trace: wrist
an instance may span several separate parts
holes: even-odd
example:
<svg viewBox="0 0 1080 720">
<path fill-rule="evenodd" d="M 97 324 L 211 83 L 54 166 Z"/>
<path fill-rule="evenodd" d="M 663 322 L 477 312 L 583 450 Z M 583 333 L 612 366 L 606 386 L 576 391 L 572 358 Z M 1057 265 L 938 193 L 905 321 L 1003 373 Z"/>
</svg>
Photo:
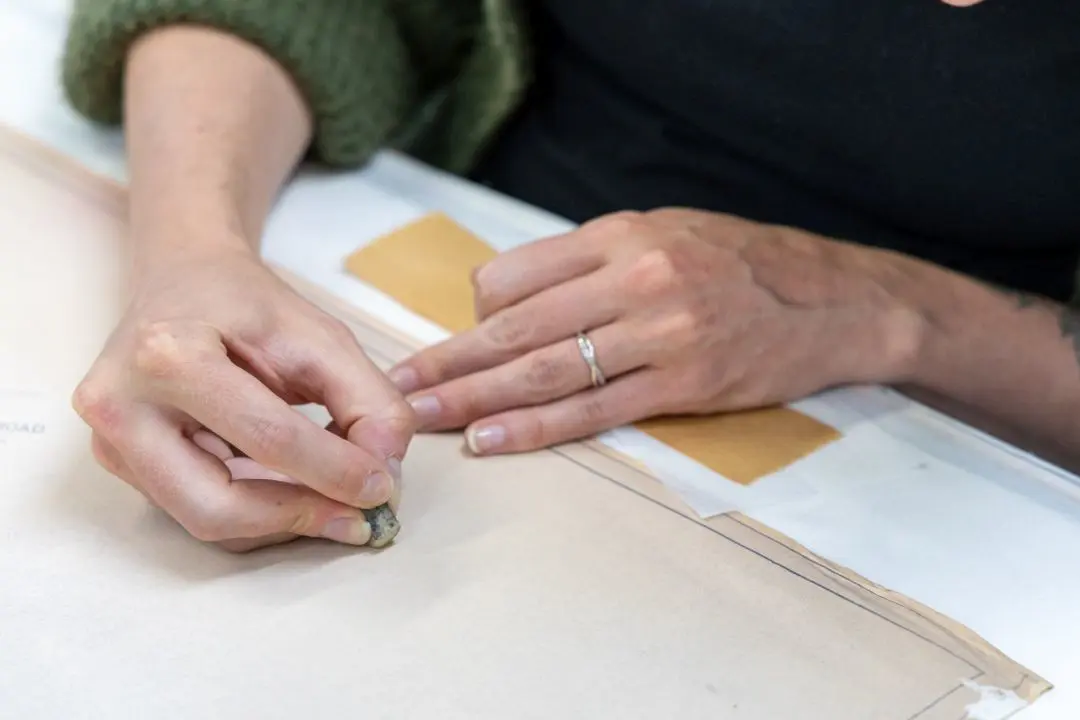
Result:
<svg viewBox="0 0 1080 720">
<path fill-rule="evenodd" d="M 1006 296 L 967 276 L 919 260 L 911 260 L 914 270 L 902 290 L 903 301 L 921 318 L 922 331 L 917 351 L 913 356 L 906 375 L 898 381 L 931 392 L 947 392 L 958 368 L 972 368 L 973 352 L 979 344 L 973 334 L 990 324 L 1009 323 L 1008 313 L 1015 309 Z"/>
<path fill-rule="evenodd" d="M 157 203 L 138 203 L 137 196 L 132 198 L 129 223 L 135 272 L 151 271 L 157 268 L 191 260 L 207 259 L 224 254 L 230 256 L 242 255 L 257 256 L 258 242 L 245 232 L 237 213 L 222 209 L 223 203 L 190 203 L 185 206 L 160 207 Z"/>
<path fill-rule="evenodd" d="M 942 268 L 912 257 L 893 252 L 843 244 L 846 249 L 836 256 L 836 262 L 848 276 L 848 282 L 839 284 L 831 301 L 843 304 L 851 303 L 862 309 L 854 315 L 863 319 L 847 332 L 846 355 L 854 355 L 855 366 L 846 370 L 852 377 L 843 380 L 888 385 L 913 384 L 932 375 L 946 349 L 948 334 L 942 322 L 942 314 L 956 311 L 948 299 L 958 294 L 957 282 L 973 283 Z"/>
<path fill-rule="evenodd" d="M 167 276 L 185 272 L 186 268 L 203 267 L 224 262 L 244 261 L 259 262 L 258 252 L 247 239 L 238 234 L 220 227 L 201 228 L 179 225 L 133 232 L 132 268 L 134 285 L 138 286 L 156 282 Z"/>
</svg>

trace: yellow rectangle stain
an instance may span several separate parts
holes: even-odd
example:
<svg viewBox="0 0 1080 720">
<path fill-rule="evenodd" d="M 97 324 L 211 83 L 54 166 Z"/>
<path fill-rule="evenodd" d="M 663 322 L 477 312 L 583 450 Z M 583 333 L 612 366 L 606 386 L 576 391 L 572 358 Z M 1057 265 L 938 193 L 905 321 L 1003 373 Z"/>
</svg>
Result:
<svg viewBox="0 0 1080 720">
<path fill-rule="evenodd" d="M 348 272 L 391 297 L 410 310 L 449 331 L 459 333 L 476 325 L 470 272 L 492 259 L 498 253 L 482 240 L 442 213 L 433 213 L 381 237 L 350 255 L 345 262 Z M 708 416 L 669 417 L 646 420 L 635 424 L 636 428 L 734 482 L 746 485 L 783 468 L 842 436 L 837 430 L 809 416 L 786 407 L 769 408 Z"/>
</svg>

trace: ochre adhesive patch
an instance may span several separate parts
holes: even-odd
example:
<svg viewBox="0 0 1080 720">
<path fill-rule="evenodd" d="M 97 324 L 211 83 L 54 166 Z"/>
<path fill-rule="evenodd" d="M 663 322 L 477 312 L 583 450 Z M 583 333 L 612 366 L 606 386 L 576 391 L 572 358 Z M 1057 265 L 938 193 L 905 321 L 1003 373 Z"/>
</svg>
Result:
<svg viewBox="0 0 1080 720">
<path fill-rule="evenodd" d="M 496 256 L 496 251 L 476 236 L 442 213 L 432 213 L 376 240 L 348 257 L 345 264 L 349 272 L 397 301 L 412 311 L 451 332 L 458 333 L 475 326 L 475 316 L 471 272 Z"/>
<path fill-rule="evenodd" d="M 470 272 L 492 259 L 498 253 L 482 240 L 442 213 L 433 213 L 377 239 L 346 258 L 347 271 L 419 315 L 452 332 L 462 332 L 476 325 Z M 718 415 L 651 419 L 635 424 L 636 428 L 731 480 L 745 485 L 779 470 L 842 436 L 836 429 L 786 406 Z"/>
<path fill-rule="evenodd" d="M 779 470 L 828 443 L 841 438 L 839 431 L 809 416 L 786 407 L 772 407 L 760 409 L 708 416 L 690 416 L 652 419 L 636 423 L 635 427 L 735 482 L 746 485 Z"/>
</svg>

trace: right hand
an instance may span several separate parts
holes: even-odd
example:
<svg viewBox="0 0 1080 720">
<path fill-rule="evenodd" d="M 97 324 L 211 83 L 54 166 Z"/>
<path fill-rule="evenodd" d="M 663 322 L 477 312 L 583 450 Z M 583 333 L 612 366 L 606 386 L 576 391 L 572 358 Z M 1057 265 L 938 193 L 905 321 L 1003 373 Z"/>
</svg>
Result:
<svg viewBox="0 0 1080 720">
<path fill-rule="evenodd" d="M 370 529 L 361 510 L 398 502 L 401 460 L 415 430 L 414 414 L 398 392 L 366 356 L 346 326 L 307 302 L 267 269 L 253 253 L 234 249 L 195 253 L 160 263 L 138 275 L 131 305 L 72 398 L 75 409 L 92 429 L 92 448 L 101 465 L 140 491 L 197 538 L 240 552 L 308 535 L 361 546 L 370 540 Z M 339 430 L 317 426 L 290 405 L 317 403 L 326 407 Z"/>
</svg>

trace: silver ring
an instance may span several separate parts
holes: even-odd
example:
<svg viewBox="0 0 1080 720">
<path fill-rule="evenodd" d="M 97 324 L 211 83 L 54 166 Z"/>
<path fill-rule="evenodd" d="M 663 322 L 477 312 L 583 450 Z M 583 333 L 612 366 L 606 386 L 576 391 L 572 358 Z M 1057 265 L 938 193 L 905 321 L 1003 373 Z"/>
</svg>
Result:
<svg viewBox="0 0 1080 720">
<path fill-rule="evenodd" d="M 591 382 L 593 387 L 598 387 L 602 386 L 606 383 L 606 379 L 598 363 L 595 346 L 586 334 L 578 332 L 577 337 L 578 350 L 589 369 Z"/>
</svg>

